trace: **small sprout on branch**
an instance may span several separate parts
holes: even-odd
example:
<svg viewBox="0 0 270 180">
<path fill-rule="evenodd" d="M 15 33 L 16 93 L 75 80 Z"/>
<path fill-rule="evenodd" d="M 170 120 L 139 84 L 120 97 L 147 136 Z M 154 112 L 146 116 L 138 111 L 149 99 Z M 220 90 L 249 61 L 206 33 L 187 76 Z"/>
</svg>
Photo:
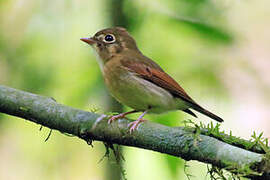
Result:
<svg viewBox="0 0 270 180">
<path fill-rule="evenodd" d="M 94 113 L 98 113 L 96 112 L 100 111 L 100 108 L 95 106 L 91 107 L 90 108 L 90 112 Z"/>
</svg>

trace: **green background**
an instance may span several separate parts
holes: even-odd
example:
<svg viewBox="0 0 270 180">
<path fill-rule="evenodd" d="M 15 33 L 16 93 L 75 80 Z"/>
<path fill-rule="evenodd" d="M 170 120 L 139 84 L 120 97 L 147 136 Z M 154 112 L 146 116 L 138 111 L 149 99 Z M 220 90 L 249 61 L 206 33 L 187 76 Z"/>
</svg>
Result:
<svg viewBox="0 0 270 180">
<path fill-rule="evenodd" d="M 0 84 L 55 98 L 59 103 L 82 109 L 99 113 L 121 111 L 122 107 L 111 99 L 104 86 L 103 79 L 93 52 L 89 46 L 79 40 L 82 37 L 89 37 L 101 29 L 114 26 L 124 26 L 136 40 L 140 49 L 144 54 L 157 62 L 167 72 L 200 104 L 223 118 L 225 122 L 221 127 L 227 132 L 232 131 L 234 135 L 249 138 L 253 131 L 259 132 L 264 131 L 266 138 L 270 136 L 269 127 L 270 77 L 269 70 L 270 64 L 269 1 L 248 1 L 182 0 L 136 0 L 46 0 L 0 0 Z M 46 128 L 39 132 L 39 126 L 30 122 L 6 115 L 0 114 L 0 179 L 85 179 L 96 180 L 119 179 L 119 168 L 113 157 L 99 162 L 105 152 L 105 148 L 101 142 L 94 142 L 94 149 L 76 137 L 70 138 L 54 130 L 48 142 L 44 142 L 50 130 Z M 184 161 L 178 158 L 137 148 L 123 147 L 122 151 L 125 158 L 123 165 L 127 180 L 144 179 L 187 179 L 184 170 Z M 209 123 L 210 119 L 197 113 L 199 120 L 178 111 L 160 115 L 147 115 L 146 119 L 171 126 L 178 126 L 183 125 L 183 120 L 191 119 L 197 122 Z M 206 165 L 198 162 L 188 162 L 186 171 L 194 176 L 190 179 L 208 179 Z M 135 119 L 138 115 L 129 116 Z M 124 111 L 129 109 L 124 107 Z"/>
</svg>

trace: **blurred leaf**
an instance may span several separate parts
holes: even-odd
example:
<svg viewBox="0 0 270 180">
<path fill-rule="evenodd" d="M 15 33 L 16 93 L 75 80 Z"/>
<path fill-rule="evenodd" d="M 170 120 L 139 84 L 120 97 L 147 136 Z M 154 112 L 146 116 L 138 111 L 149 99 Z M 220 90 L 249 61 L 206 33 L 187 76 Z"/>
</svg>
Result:
<svg viewBox="0 0 270 180">
<path fill-rule="evenodd" d="M 201 37 L 207 38 L 207 39 L 221 43 L 228 44 L 233 42 L 233 38 L 231 34 L 220 28 L 209 25 L 192 19 L 188 19 L 178 18 L 169 17 L 169 21 L 171 21 L 174 23 L 179 25 L 180 26 L 184 25 L 188 26 L 196 31 L 201 34 Z"/>
<path fill-rule="evenodd" d="M 170 21 L 181 26 L 184 25 L 188 26 L 201 34 L 201 36 L 213 41 L 221 43 L 225 43 L 227 44 L 233 42 L 233 36 L 222 27 L 226 27 L 226 25 L 222 24 L 222 16 L 220 9 L 215 6 L 213 2 L 206 0 L 201 1 L 199 0 L 186 0 L 184 1 L 172 0 L 166 3 L 152 2 L 145 3 L 140 2 L 141 9 L 151 10 L 157 14 L 167 17 L 169 22 Z M 130 9 L 130 14 L 134 15 L 134 12 L 136 12 L 136 9 Z M 136 15 L 131 17 L 137 17 Z"/>
<path fill-rule="evenodd" d="M 181 166 L 182 168 L 183 164 L 183 160 L 182 160 L 179 158 L 172 156 L 167 155 L 166 154 L 165 159 L 168 165 L 168 170 L 169 168 L 170 172 L 174 179 L 178 177 L 178 173 L 180 169 Z"/>
</svg>

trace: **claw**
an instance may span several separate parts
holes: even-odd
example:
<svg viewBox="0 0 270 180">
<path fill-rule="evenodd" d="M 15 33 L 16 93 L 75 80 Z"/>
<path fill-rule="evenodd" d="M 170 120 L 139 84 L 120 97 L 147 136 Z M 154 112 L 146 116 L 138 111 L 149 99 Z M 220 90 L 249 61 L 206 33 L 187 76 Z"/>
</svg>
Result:
<svg viewBox="0 0 270 180">
<path fill-rule="evenodd" d="M 109 120 L 108 119 L 108 124 L 110 124 L 114 121 L 118 119 L 123 118 L 127 115 L 130 114 L 135 113 L 138 111 L 134 110 L 132 111 L 131 111 L 123 113 L 117 115 L 111 116 Z"/>
<path fill-rule="evenodd" d="M 125 116 L 125 114 L 121 113 L 122 114 L 111 116 L 109 120 L 108 119 L 108 124 L 110 124 L 114 121 L 118 119 L 126 117 Z"/>
<path fill-rule="evenodd" d="M 131 133 L 136 130 L 137 130 L 138 127 L 140 123 L 145 122 L 143 121 L 147 121 L 143 119 L 139 119 L 137 120 L 132 122 L 128 124 L 129 129 L 130 127 L 129 132 Z"/>
<path fill-rule="evenodd" d="M 137 128 L 140 123 L 146 121 L 143 119 L 144 115 L 149 111 L 147 110 L 143 112 L 136 121 L 134 121 L 128 124 L 128 128 L 129 126 L 130 128 L 129 132 L 131 133 L 136 130 L 137 130 Z"/>
</svg>

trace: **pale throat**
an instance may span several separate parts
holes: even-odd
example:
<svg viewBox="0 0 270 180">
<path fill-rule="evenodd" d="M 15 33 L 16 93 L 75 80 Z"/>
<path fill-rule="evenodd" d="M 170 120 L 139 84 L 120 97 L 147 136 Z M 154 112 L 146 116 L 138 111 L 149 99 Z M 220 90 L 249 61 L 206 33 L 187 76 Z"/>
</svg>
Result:
<svg viewBox="0 0 270 180">
<path fill-rule="evenodd" d="M 96 45 L 94 48 L 93 46 L 95 57 L 96 55 L 96 59 L 100 67 L 102 74 L 104 74 L 104 62 L 97 51 L 96 47 L 97 49 Z"/>
</svg>

